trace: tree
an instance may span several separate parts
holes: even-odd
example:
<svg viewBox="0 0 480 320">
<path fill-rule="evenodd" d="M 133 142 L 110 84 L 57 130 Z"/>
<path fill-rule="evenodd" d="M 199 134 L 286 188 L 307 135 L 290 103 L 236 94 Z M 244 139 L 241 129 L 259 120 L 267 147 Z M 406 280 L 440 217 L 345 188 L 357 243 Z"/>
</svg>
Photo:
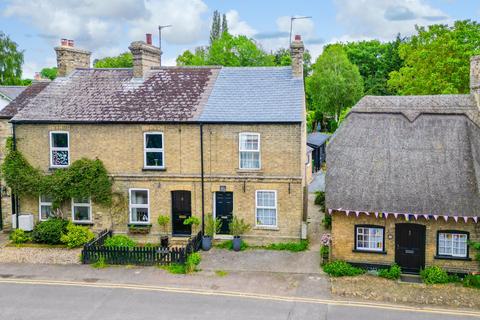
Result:
<svg viewBox="0 0 480 320">
<path fill-rule="evenodd" d="M 290 50 L 285 48 L 281 48 L 272 53 L 273 57 L 274 65 L 279 66 L 290 66 L 291 64 L 291 57 Z M 310 74 L 312 69 L 311 60 L 311 55 L 309 51 L 305 49 L 304 53 L 303 58 L 304 77 L 306 77 Z"/>
<path fill-rule="evenodd" d="M 213 42 L 221 37 L 221 21 L 220 12 L 219 14 L 218 10 L 215 10 L 213 14 L 212 24 L 210 32 L 210 43 L 212 44 Z"/>
<path fill-rule="evenodd" d="M 334 116 L 337 121 L 343 109 L 353 106 L 363 95 L 363 81 L 357 66 L 351 63 L 341 45 L 331 45 L 326 47 L 313 66 L 313 74 L 306 79 L 306 89 L 311 101 L 310 109 L 318 113 Z"/>
<path fill-rule="evenodd" d="M 221 32 L 222 34 L 227 33 L 228 33 L 228 24 L 226 14 L 223 14 L 222 21 Z"/>
<path fill-rule="evenodd" d="M 23 51 L 20 51 L 17 44 L 13 41 L 4 33 L 0 31 L 0 85 L 18 85 L 22 84 L 22 67 L 24 60 Z"/>
<path fill-rule="evenodd" d="M 177 57 L 176 61 L 177 65 L 182 66 L 197 66 L 206 65 L 207 56 L 208 48 L 203 47 L 200 47 L 196 48 L 195 53 L 193 53 L 189 50 L 184 51 L 181 55 Z"/>
<path fill-rule="evenodd" d="M 42 78 L 46 78 L 52 80 L 53 80 L 57 77 L 57 73 L 58 71 L 57 67 L 53 67 L 51 68 L 43 68 L 40 73 L 40 76 L 41 74 Z"/>
<path fill-rule="evenodd" d="M 114 57 L 106 57 L 95 61 L 94 63 L 94 67 L 97 68 L 129 68 L 133 67 L 133 57 L 131 53 L 130 52 L 126 52 Z"/>
<path fill-rule="evenodd" d="M 464 21 L 456 21 L 453 26 L 443 25 L 433 25 L 426 27 L 416 27 L 417 34 L 411 37 L 410 41 L 400 44 L 399 51 L 400 56 L 404 61 L 404 66 L 398 71 L 394 71 L 390 73 L 389 87 L 402 95 L 445 94 L 469 93 L 469 65 L 470 57 L 480 53 L 480 26 L 477 22 L 466 20 Z"/>
</svg>

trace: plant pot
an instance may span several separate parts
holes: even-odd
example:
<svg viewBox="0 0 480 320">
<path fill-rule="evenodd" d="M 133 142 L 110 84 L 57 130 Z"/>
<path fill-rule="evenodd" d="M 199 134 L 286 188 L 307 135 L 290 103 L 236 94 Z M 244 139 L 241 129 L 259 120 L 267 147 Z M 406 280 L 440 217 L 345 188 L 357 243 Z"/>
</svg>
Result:
<svg viewBox="0 0 480 320">
<path fill-rule="evenodd" d="M 169 237 L 167 236 L 161 236 L 160 241 L 160 246 L 163 247 L 168 247 L 169 245 Z"/>
<path fill-rule="evenodd" d="M 203 236 L 202 239 L 202 250 L 207 251 L 211 249 L 212 245 L 212 237 L 210 236 Z"/>
<path fill-rule="evenodd" d="M 233 246 L 233 250 L 238 252 L 239 251 L 241 250 L 241 245 L 242 241 L 240 237 L 241 236 L 234 236 L 233 241 L 232 239 Z"/>
</svg>

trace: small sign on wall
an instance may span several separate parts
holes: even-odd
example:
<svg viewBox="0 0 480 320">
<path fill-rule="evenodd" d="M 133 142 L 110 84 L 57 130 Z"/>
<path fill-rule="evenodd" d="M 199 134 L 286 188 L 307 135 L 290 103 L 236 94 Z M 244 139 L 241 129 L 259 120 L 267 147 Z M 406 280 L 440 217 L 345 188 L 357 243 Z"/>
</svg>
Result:
<svg viewBox="0 0 480 320">
<path fill-rule="evenodd" d="M 220 192 L 226 192 L 227 189 L 226 186 L 220 186 Z"/>
</svg>

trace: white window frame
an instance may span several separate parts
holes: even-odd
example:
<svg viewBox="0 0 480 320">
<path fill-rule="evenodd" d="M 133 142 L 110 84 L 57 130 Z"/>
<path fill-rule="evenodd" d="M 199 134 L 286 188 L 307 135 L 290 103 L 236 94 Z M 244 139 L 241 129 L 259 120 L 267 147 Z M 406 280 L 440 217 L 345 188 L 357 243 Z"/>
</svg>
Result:
<svg viewBox="0 0 480 320">
<path fill-rule="evenodd" d="M 130 188 L 129 191 L 129 223 L 132 224 L 150 224 L 151 217 L 150 204 L 150 198 L 149 189 L 135 188 Z M 132 216 L 132 209 L 134 208 L 147 208 L 148 212 L 148 220 L 146 221 L 133 221 Z M 134 192 L 135 191 L 147 191 L 147 204 L 132 204 L 132 192 Z"/>
<path fill-rule="evenodd" d="M 90 196 L 88 199 L 88 203 L 78 203 L 74 202 L 74 198 L 71 199 L 71 204 L 72 220 L 73 222 L 81 224 L 82 223 L 92 223 L 92 212 L 91 199 Z M 76 207 L 87 207 L 89 210 L 89 219 L 87 220 L 77 220 L 75 219 L 74 208 Z"/>
<path fill-rule="evenodd" d="M 69 166 L 71 161 L 70 145 L 69 132 L 67 131 L 51 131 L 49 132 L 50 152 L 50 167 L 55 168 L 64 168 Z M 53 151 L 67 151 L 68 153 L 68 164 L 66 165 L 54 165 L 53 162 Z M 68 146 L 66 147 L 54 147 L 53 144 L 53 135 L 55 134 L 67 134 L 67 142 Z"/>
<path fill-rule="evenodd" d="M 260 133 L 250 132 L 243 132 L 239 133 L 239 139 L 238 143 L 239 147 L 239 155 L 238 153 L 239 161 L 239 169 L 244 170 L 261 170 L 262 165 L 261 162 L 261 137 Z M 259 158 L 259 164 L 258 168 L 242 168 L 241 155 L 242 152 L 258 152 Z M 244 150 L 242 149 L 241 140 L 242 135 L 254 135 L 258 137 L 258 150 Z"/>
<path fill-rule="evenodd" d="M 164 136 L 163 132 L 159 132 L 154 131 L 150 132 L 144 132 L 144 168 L 153 169 L 164 169 L 165 167 L 165 156 L 164 149 L 165 143 Z M 162 154 L 162 166 L 148 166 L 147 163 L 147 152 L 161 152 Z M 146 139 L 147 135 L 160 135 L 162 139 L 162 148 L 147 148 L 147 141 Z"/>
<path fill-rule="evenodd" d="M 467 233 L 457 232 L 459 233 L 452 232 L 438 231 L 438 242 L 437 240 L 438 249 L 437 251 L 439 256 L 443 256 L 461 258 L 467 258 L 468 256 L 468 243 L 469 237 Z M 454 236 L 461 236 L 465 237 L 465 254 L 463 255 L 454 253 Z M 450 245 L 451 253 L 441 253 L 440 250 L 440 235 L 443 235 L 441 234 L 447 235 L 451 235 L 451 239 L 447 241 L 447 239 L 444 240 L 444 243 Z"/>
<path fill-rule="evenodd" d="M 365 251 L 367 252 L 372 251 L 379 252 L 383 252 L 385 247 L 385 229 L 379 226 L 374 226 L 356 225 L 355 228 L 355 249 L 358 251 Z M 358 237 L 359 233 L 359 229 L 367 229 L 368 231 L 368 236 L 371 237 L 370 230 L 371 229 L 377 229 L 381 231 L 382 233 L 381 237 L 382 241 L 382 245 L 381 248 L 373 247 L 359 247 L 359 242 Z M 370 245 L 371 241 L 366 242 Z M 365 240 L 362 241 L 365 242 Z"/>
<path fill-rule="evenodd" d="M 256 190 L 255 193 L 255 225 L 256 227 L 267 228 L 277 228 L 278 226 L 278 204 L 277 199 L 278 201 L 277 195 L 277 191 L 275 190 Z M 275 209 L 275 225 L 270 225 L 258 224 L 258 209 Z M 275 201 L 275 205 L 274 207 L 266 206 L 258 206 L 258 193 L 261 192 L 267 192 L 274 193 Z"/>
<path fill-rule="evenodd" d="M 41 211 L 42 206 L 48 206 L 52 207 L 52 212 L 53 210 L 53 202 L 42 202 L 42 195 L 40 195 L 39 198 L 39 221 L 44 221 L 48 220 L 48 216 L 47 219 L 43 219 L 42 216 L 42 209 Z"/>
</svg>

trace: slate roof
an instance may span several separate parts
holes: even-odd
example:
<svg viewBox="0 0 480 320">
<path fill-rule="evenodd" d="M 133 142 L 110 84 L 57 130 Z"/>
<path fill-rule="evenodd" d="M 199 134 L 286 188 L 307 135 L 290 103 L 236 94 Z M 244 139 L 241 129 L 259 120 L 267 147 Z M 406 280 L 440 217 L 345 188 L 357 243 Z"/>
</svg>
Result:
<svg viewBox="0 0 480 320">
<path fill-rule="evenodd" d="M 307 144 L 315 146 L 320 146 L 324 144 L 330 137 L 330 135 L 325 133 L 317 132 L 313 132 L 307 135 Z"/>
<path fill-rule="evenodd" d="M 0 86 L 0 95 L 2 95 L 8 98 L 10 101 L 15 99 L 18 95 L 25 90 L 26 86 Z"/>
<path fill-rule="evenodd" d="M 199 120 L 206 122 L 300 122 L 304 120 L 304 96 L 303 79 L 299 77 L 293 77 L 291 67 L 224 67 L 220 71 L 211 94 Z"/>
<path fill-rule="evenodd" d="M 249 68 L 195 67 L 163 67 L 153 70 L 143 79 L 134 78 L 132 69 L 78 69 L 67 77 L 57 78 L 38 94 L 23 102 L 17 114 L 13 117 L 12 122 L 52 122 L 71 123 L 138 122 L 301 122 L 303 118 L 304 102 L 303 79 L 293 77 L 291 67 L 255 67 Z"/>
<path fill-rule="evenodd" d="M 40 82 L 33 82 L 29 87 L 24 87 L 21 93 L 11 102 L 4 108 L 0 112 L 0 118 L 9 119 L 13 117 L 16 113 L 22 109 L 51 82 L 47 81 L 42 81 Z"/>
<path fill-rule="evenodd" d="M 382 212 L 462 216 L 480 216 L 479 182 L 480 178 L 480 131 L 479 110 L 473 96 L 467 95 L 445 95 L 441 96 L 376 97 L 365 97 L 352 110 L 327 146 L 326 204 L 328 208 L 372 212 Z"/>
</svg>

